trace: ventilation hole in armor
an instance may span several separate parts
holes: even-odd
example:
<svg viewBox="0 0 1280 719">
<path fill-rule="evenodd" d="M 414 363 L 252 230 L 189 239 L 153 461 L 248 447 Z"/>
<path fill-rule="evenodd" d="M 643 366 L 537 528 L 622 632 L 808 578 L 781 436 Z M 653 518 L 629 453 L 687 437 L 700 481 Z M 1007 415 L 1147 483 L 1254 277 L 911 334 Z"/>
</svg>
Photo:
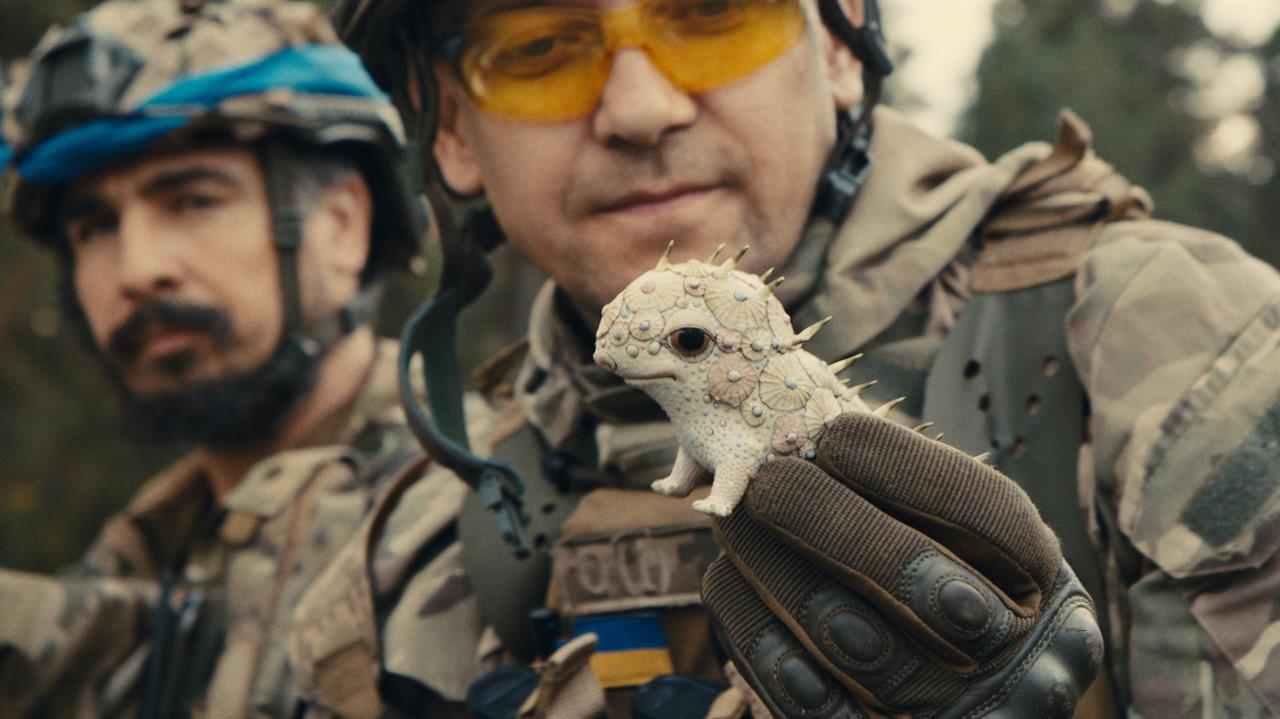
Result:
<svg viewBox="0 0 1280 719">
<path fill-rule="evenodd" d="M 1019 437 L 1014 440 L 1013 453 L 1014 458 L 1020 458 L 1026 455 L 1029 448 L 1029 443 L 1024 439 Z"/>
<path fill-rule="evenodd" d="M 998 439 L 993 438 L 991 441 L 991 447 L 995 450 L 999 450 L 1000 446 Z"/>
<path fill-rule="evenodd" d="M 991 404 L 990 396 L 985 394 L 980 397 L 978 402 L 978 406 L 981 411 L 986 412 L 990 410 Z"/>
<path fill-rule="evenodd" d="M 964 366 L 963 374 L 966 379 L 971 379 L 977 376 L 981 370 L 981 365 L 976 359 L 972 359 Z"/>
<path fill-rule="evenodd" d="M 1044 373 L 1046 377 L 1054 377 L 1058 372 L 1060 368 L 1060 362 L 1055 356 L 1048 356 L 1044 362 Z"/>
<path fill-rule="evenodd" d="M 543 513 L 548 515 L 553 513 L 556 509 L 556 505 L 553 503 L 547 503 L 542 506 L 541 510 Z"/>
<path fill-rule="evenodd" d="M 1033 395 L 1028 398 L 1027 405 L 1027 412 L 1028 416 L 1034 416 L 1040 411 L 1042 404 L 1041 398 L 1037 395 Z"/>
<path fill-rule="evenodd" d="M 543 533 L 540 533 L 535 536 L 534 540 L 534 544 L 537 549 L 544 549 L 548 543 L 548 539 L 547 535 Z"/>
</svg>

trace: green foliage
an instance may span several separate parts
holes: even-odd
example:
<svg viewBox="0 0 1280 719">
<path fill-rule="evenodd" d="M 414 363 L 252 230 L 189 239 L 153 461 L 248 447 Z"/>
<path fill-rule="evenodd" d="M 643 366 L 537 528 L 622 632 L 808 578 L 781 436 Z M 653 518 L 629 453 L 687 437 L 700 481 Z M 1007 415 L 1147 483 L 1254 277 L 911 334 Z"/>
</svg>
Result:
<svg viewBox="0 0 1280 719">
<path fill-rule="evenodd" d="M 1213 36 L 1203 25 L 1194 2 L 1173 3 L 1138 0 L 1127 11 L 1118 0 L 1006 0 L 996 7 L 997 35 L 983 56 L 978 72 L 979 91 L 965 123 L 964 136 L 989 156 L 996 156 L 1030 139 L 1051 139 L 1058 109 L 1069 106 L 1094 129 L 1096 153 L 1154 196 L 1157 217 L 1210 229 L 1233 238 L 1258 256 L 1280 265 L 1280 216 L 1263 210 L 1280 201 L 1274 171 L 1280 164 L 1280 62 L 1276 61 L 1280 32 L 1265 47 L 1250 50 Z M 1194 51 L 1203 65 L 1239 54 L 1250 54 L 1267 67 L 1266 95 L 1250 106 L 1222 111 L 1251 115 L 1261 126 L 1261 139 L 1252 162 L 1241 172 L 1198 165 L 1194 152 L 1220 120 L 1202 98 L 1213 79 L 1187 70 Z"/>
</svg>

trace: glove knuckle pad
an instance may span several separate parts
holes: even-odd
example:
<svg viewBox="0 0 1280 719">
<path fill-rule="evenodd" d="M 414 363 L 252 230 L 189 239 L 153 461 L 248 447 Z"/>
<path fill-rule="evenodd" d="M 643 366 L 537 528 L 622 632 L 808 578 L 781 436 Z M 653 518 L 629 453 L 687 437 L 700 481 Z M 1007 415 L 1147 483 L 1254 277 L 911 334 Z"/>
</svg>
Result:
<svg viewBox="0 0 1280 719">
<path fill-rule="evenodd" d="M 900 633 L 869 603 L 841 586 L 831 584 L 813 595 L 803 613 L 803 627 L 809 638 L 832 664 L 876 697 L 884 701 L 921 665 L 922 659 Z"/>
<path fill-rule="evenodd" d="M 831 679 L 810 655 L 779 625 L 775 624 L 767 628 L 757 636 L 746 658 L 757 682 L 763 689 L 772 711 L 780 716 L 828 719 L 866 717 L 863 713 L 851 705 L 847 694 L 833 683 Z"/>
<path fill-rule="evenodd" d="M 926 549 L 918 553 L 903 571 L 901 589 L 905 602 L 922 621 L 944 639 L 969 656 L 981 660 L 991 657 L 1005 646 L 1014 624 L 1014 615 L 985 584 L 973 577 L 972 573 L 953 560 L 932 549 Z"/>
</svg>

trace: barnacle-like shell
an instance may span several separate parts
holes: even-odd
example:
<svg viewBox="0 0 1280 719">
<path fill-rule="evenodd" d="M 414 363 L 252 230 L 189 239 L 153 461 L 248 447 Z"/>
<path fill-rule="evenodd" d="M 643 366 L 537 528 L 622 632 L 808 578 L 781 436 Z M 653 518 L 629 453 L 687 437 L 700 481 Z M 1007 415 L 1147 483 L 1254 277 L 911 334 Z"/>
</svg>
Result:
<svg viewBox="0 0 1280 719">
<path fill-rule="evenodd" d="M 805 406 L 812 394 L 814 387 L 812 381 L 799 361 L 792 355 L 781 355 L 771 359 L 762 374 L 760 382 L 760 395 L 764 403 L 774 410 L 787 411 L 799 409 Z"/>
<path fill-rule="evenodd" d="M 648 310 L 661 311 L 674 306 L 676 299 L 683 295 L 682 280 L 678 274 L 667 272 L 650 272 L 627 288 L 623 296 L 624 303 L 633 311 L 640 312 Z"/>
<path fill-rule="evenodd" d="M 744 402 L 741 407 L 742 416 L 746 424 L 751 427 L 758 427 L 764 424 L 770 411 L 757 398 L 753 397 Z"/>
<path fill-rule="evenodd" d="M 800 360 L 802 365 L 813 379 L 816 386 L 830 390 L 833 395 L 841 394 L 846 388 L 822 360 L 807 352 L 794 353 Z"/>
<path fill-rule="evenodd" d="M 737 277 L 710 280 L 705 299 L 708 308 L 723 325 L 739 331 L 745 331 L 763 324 L 766 319 L 765 300 L 750 285 Z"/>
<path fill-rule="evenodd" d="M 744 356 L 751 360 L 756 361 L 762 360 L 770 354 L 774 338 L 773 332 L 766 327 L 757 327 L 746 332 L 743 337 L 741 351 Z"/>
<path fill-rule="evenodd" d="M 639 341 L 648 341 L 658 338 L 662 333 L 665 327 L 665 321 L 662 313 L 652 310 L 637 311 L 630 321 L 630 334 Z"/>
<path fill-rule="evenodd" d="M 621 298 L 615 298 L 602 309 L 601 321 L 599 325 L 596 338 L 600 339 L 607 335 L 618 318 L 622 305 Z"/>
<path fill-rule="evenodd" d="M 746 399 L 751 396 L 758 382 L 758 374 L 754 367 L 744 358 L 736 354 L 723 356 L 710 367 L 708 374 L 708 392 L 713 399 L 726 403 L 736 408 L 741 406 Z"/>
<path fill-rule="evenodd" d="M 814 393 L 806 406 L 804 420 L 807 437 L 815 442 L 821 437 L 830 422 L 843 411 L 840 404 L 832 392 L 823 388 L 818 388 Z"/>
<path fill-rule="evenodd" d="M 736 353 L 741 346 L 743 338 L 742 333 L 729 329 L 723 329 L 716 335 L 716 342 L 723 353 Z"/>
<path fill-rule="evenodd" d="M 686 293 L 690 295 L 700 297 L 705 294 L 708 280 L 705 276 L 691 276 L 685 278 L 683 287 Z"/>
<path fill-rule="evenodd" d="M 774 296 L 766 304 L 767 325 L 772 331 L 779 341 L 785 344 L 791 340 L 795 334 L 790 318 L 780 302 Z"/>
<path fill-rule="evenodd" d="M 619 320 L 613 324 L 612 328 L 608 332 L 609 342 L 613 345 L 620 346 L 626 343 L 630 336 L 630 328 L 626 321 Z"/>
<path fill-rule="evenodd" d="M 708 277 L 716 271 L 717 267 L 716 265 L 696 260 L 688 261 L 672 265 L 672 269 L 682 276 L 687 277 Z"/>
<path fill-rule="evenodd" d="M 795 453 L 808 443 L 808 438 L 805 433 L 805 423 L 803 418 L 797 415 L 781 416 L 775 421 L 772 439 L 772 448 L 779 454 L 788 454 Z"/>
</svg>

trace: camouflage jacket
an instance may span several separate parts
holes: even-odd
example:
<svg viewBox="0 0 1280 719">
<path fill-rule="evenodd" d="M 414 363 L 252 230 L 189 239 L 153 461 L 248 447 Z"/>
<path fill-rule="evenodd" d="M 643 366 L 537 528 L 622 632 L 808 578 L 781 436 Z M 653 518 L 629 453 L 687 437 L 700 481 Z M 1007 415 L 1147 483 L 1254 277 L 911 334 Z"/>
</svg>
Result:
<svg viewBox="0 0 1280 719">
<path fill-rule="evenodd" d="M 951 332 L 976 296 L 1065 281 L 1070 311 L 1041 319 L 1058 328 L 1084 391 L 1085 435 L 1068 462 L 1105 582 L 1111 629 L 1108 639 L 1115 693 L 1133 717 L 1280 715 L 1280 326 L 1280 276 L 1222 236 L 1149 219 L 1150 199 L 1090 152 L 1088 128 L 1066 113 L 1057 144 L 1032 143 L 989 163 L 968 146 L 927 136 L 891 110 L 881 110 L 870 150 L 877 164 L 850 217 L 838 228 L 818 223 L 804 237 L 784 271 L 789 281 L 778 290 L 798 327 L 830 314 L 837 319 L 805 347 L 830 361 L 855 352 L 885 349 L 922 362 Z M 493 385 L 543 437 L 551 452 L 610 487 L 609 507 L 627 507 L 617 494 L 667 474 L 675 441 L 663 417 L 592 363 L 580 323 L 569 318 L 568 304 L 548 284 L 534 305 L 528 347 L 513 381 Z M 562 599 L 575 588 L 558 586 L 551 595 Z M 555 570 L 556 582 L 574 573 Z"/>
<path fill-rule="evenodd" d="M 302 446 L 264 459 L 220 502 L 215 501 L 195 457 L 181 461 L 148 482 L 123 512 L 110 520 L 73 574 L 58 580 L 0 570 L 0 716 L 130 716 L 139 711 L 152 653 L 162 652 L 165 675 L 160 717 L 189 702 L 198 717 L 384 716 L 395 700 L 416 712 L 460 700 L 481 668 L 485 630 L 459 563 L 454 522 L 466 486 L 427 462 L 405 428 L 396 385 L 396 345 L 385 341 L 364 391 Z M 163 643 L 156 610 L 159 576 L 173 575 L 169 604 L 175 609 Z M 438 646 L 469 647 L 460 655 L 441 660 Z"/>
</svg>

